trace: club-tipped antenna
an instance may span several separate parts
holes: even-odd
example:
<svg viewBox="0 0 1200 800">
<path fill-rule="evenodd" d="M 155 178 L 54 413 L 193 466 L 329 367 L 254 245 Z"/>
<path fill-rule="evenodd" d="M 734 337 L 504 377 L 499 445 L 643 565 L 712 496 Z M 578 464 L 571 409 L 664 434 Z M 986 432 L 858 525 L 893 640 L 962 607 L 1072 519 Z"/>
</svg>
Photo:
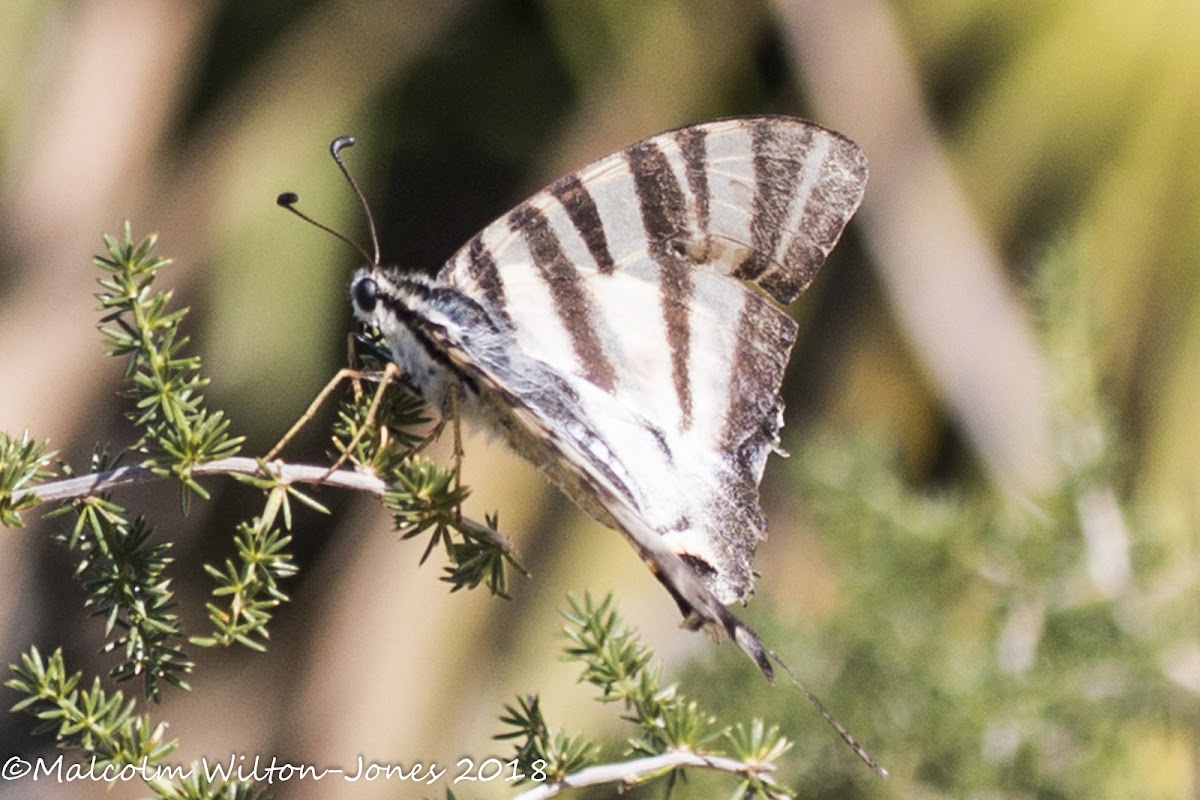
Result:
<svg viewBox="0 0 1200 800">
<path fill-rule="evenodd" d="M 284 192 L 277 196 L 276 202 L 279 206 L 284 208 L 308 223 L 348 244 L 361 254 L 365 260 L 370 261 L 371 257 L 363 247 L 343 234 L 320 222 L 296 208 L 295 204 L 299 201 L 299 196 L 293 192 Z M 378 258 L 372 262 L 372 264 L 378 264 Z"/>
<path fill-rule="evenodd" d="M 355 145 L 355 139 L 350 136 L 340 136 L 333 140 L 330 147 L 332 157 L 351 186 L 365 213 L 368 223 L 374 250 L 373 257 L 359 244 L 340 232 L 320 222 L 296 208 L 299 198 L 298 194 L 291 192 L 285 192 L 278 195 L 276 201 L 279 206 L 284 208 L 308 223 L 348 244 L 360 253 L 366 261 L 375 266 L 380 265 L 380 247 L 373 216 L 365 197 L 358 184 L 346 166 L 341 156 L 342 149 Z"/>
<path fill-rule="evenodd" d="M 380 262 L 380 246 L 375 223 L 368 203 L 359 185 L 347 167 L 341 155 L 343 149 L 354 146 L 356 140 L 351 136 L 339 136 L 331 142 L 330 151 L 333 158 L 355 193 L 364 211 L 368 224 L 374 251 L 374 258 L 371 263 L 378 266 Z"/>
</svg>

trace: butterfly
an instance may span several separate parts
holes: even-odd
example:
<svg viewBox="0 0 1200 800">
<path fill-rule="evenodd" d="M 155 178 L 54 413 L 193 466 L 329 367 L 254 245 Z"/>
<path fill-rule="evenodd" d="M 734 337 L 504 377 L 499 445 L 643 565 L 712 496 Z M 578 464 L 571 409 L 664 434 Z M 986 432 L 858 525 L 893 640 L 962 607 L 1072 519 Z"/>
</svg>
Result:
<svg viewBox="0 0 1200 800">
<path fill-rule="evenodd" d="M 834 728 L 873 769 L 887 775 L 822 704 L 729 608 L 747 601 L 754 590 L 753 558 L 768 529 L 757 495 L 769 454 L 780 451 L 781 384 L 798 328 L 784 310 L 810 284 L 863 198 L 868 172 L 866 157 L 852 140 L 807 121 L 785 116 L 744 116 L 678 128 L 641 141 L 559 179 L 480 231 L 434 274 L 380 264 L 379 251 L 349 282 L 355 318 L 378 335 L 409 386 L 437 410 L 460 404 L 542 472 L 590 516 L 623 534 L 677 603 L 686 625 L 728 634 L 771 680 L 776 660 Z M 343 136 L 330 146 L 336 162 L 363 199 L 339 152 L 355 140 Z M 295 194 L 285 193 L 279 203 L 308 219 L 293 207 Z"/>
<path fill-rule="evenodd" d="M 771 679 L 772 657 L 756 634 L 727 608 L 753 594 L 753 553 L 767 533 L 758 491 L 768 456 L 779 449 L 783 404 L 779 391 L 798 327 L 783 309 L 808 286 L 862 200 L 869 167 L 863 152 L 846 137 L 807 121 L 780 115 L 722 119 L 668 131 L 622 149 L 552 183 L 475 235 L 434 274 L 373 263 L 358 270 L 349 286 L 355 317 L 378 333 L 409 385 L 437 409 L 453 395 L 593 518 L 622 532 L 680 608 L 689 627 L 724 631 Z M 845 739 L 860 749 L 811 694 L 805 691 Z"/>
<path fill-rule="evenodd" d="M 753 586 L 752 557 L 767 528 L 757 495 L 768 454 L 778 449 L 783 403 L 778 393 L 798 326 L 781 310 L 807 287 L 861 201 L 867 175 L 867 159 L 850 139 L 803 120 L 766 116 L 728 119 L 681 128 L 638 142 L 553 183 L 470 239 L 435 275 L 373 264 L 354 274 L 350 292 L 357 320 L 379 332 L 408 383 L 433 407 L 442 408 L 452 388 L 466 407 L 595 519 L 622 532 L 682 609 L 690 627 L 713 626 L 729 634 L 769 677 L 772 668 L 759 638 L 725 607 L 749 599 Z"/>
</svg>

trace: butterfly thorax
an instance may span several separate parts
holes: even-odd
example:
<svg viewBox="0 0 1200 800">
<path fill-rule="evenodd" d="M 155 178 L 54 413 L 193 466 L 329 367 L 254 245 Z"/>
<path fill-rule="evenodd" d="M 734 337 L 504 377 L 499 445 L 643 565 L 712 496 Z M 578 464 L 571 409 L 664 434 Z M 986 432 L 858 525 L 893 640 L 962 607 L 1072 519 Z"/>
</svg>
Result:
<svg viewBox="0 0 1200 800">
<path fill-rule="evenodd" d="M 501 353 L 506 349 L 506 335 L 474 301 L 454 288 L 447 286 L 428 276 L 387 267 L 365 267 L 356 274 L 351 284 L 351 293 L 356 317 L 362 322 L 377 329 L 389 348 L 393 359 L 401 369 L 403 380 L 434 408 L 443 409 L 451 386 L 459 387 L 461 398 L 470 402 L 478 395 L 478 386 L 454 367 L 441 343 L 448 335 L 455 338 L 466 336 L 485 351 Z"/>
</svg>

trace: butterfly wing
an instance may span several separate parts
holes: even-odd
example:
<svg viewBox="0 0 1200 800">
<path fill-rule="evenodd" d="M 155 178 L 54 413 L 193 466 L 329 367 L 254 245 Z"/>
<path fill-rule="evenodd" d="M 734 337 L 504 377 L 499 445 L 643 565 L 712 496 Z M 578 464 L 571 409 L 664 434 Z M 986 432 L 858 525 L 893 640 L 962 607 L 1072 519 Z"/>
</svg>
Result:
<svg viewBox="0 0 1200 800">
<path fill-rule="evenodd" d="M 469 297 L 446 297 L 437 314 L 424 315 L 408 327 L 460 381 L 488 421 L 507 438 L 517 452 L 536 465 L 589 513 L 624 532 L 650 569 L 674 597 L 691 628 L 710 626 L 729 635 L 755 662 L 768 678 L 774 677 L 769 655 L 755 632 L 730 613 L 693 564 L 648 523 L 636 492 L 635 478 L 616 457 L 611 443 L 612 419 L 598 426 L 589 414 L 595 402 L 579 384 L 563 377 L 553 368 L 510 347 L 511 332 L 483 324 L 461 325 L 462 319 L 478 310 Z M 387 275 L 376 273 L 376 280 L 387 281 Z"/>
<path fill-rule="evenodd" d="M 868 170 L 862 153 L 849 139 L 810 123 L 785 117 L 733 118 L 672 131 L 640 142 L 559 180 L 482 231 L 447 263 L 437 278 L 467 294 L 514 337 L 519 351 L 556 374 L 574 399 L 574 409 L 531 403 L 510 374 L 486 379 L 516 409 L 508 439 L 540 467 L 560 458 L 572 468 L 556 482 L 589 513 L 626 533 L 677 597 L 696 610 L 698 594 L 678 586 L 690 574 L 723 604 L 747 599 L 753 588 L 753 550 L 766 531 L 757 493 L 767 455 L 777 445 L 783 405 L 778 392 L 797 327 L 776 303 L 790 303 L 807 286 L 860 202 Z M 560 452 L 544 453 L 519 440 L 529 436 L 559 440 Z M 586 487 L 605 480 L 621 485 L 596 497 Z M 567 427 L 581 427 L 595 438 L 590 442 L 570 435 Z M 464 352 L 464 366 L 477 356 Z"/>
</svg>

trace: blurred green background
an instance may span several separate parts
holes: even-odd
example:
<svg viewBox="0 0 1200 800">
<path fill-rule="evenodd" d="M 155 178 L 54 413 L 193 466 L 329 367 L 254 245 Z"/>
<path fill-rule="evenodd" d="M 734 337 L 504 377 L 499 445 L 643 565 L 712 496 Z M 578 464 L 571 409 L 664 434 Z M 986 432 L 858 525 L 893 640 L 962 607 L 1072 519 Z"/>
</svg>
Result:
<svg viewBox="0 0 1200 800">
<path fill-rule="evenodd" d="M 506 751 L 491 740 L 503 702 L 537 689 L 551 723 L 620 739 L 615 710 L 595 706 L 558 656 L 557 613 L 567 591 L 615 591 L 622 609 L 689 692 L 717 709 L 779 721 L 798 744 L 780 766 L 803 797 L 1197 797 L 1198 785 L 1197 537 L 1200 494 L 1200 5 L 1192 0 L 994 0 L 397 2 L 82 0 L 7 0 L 0 39 L 0 430 L 45 438 L 80 470 L 95 442 L 133 440 L 115 392 L 122 366 L 102 358 L 92 295 L 100 236 L 130 219 L 135 235 L 160 232 L 159 252 L 177 260 L 166 274 L 212 382 L 209 397 L 249 439 L 245 454 L 263 454 L 344 360 L 353 251 L 275 208 L 275 194 L 295 189 L 309 214 L 364 239 L 363 217 L 326 154 L 334 135 L 357 135 L 350 160 L 375 208 L 386 261 L 432 270 L 483 225 L 556 176 L 656 131 L 725 114 L 800 114 L 850 135 L 873 162 L 865 206 L 809 293 L 793 308 L 802 329 L 787 381 L 789 461 L 773 460 L 762 489 L 772 535 L 759 551 L 760 593 L 744 614 L 894 773 L 886 784 L 864 769 L 792 689 L 765 685 L 733 649 L 678 630 L 674 606 L 618 535 L 600 529 L 482 434 L 466 441 L 471 515 L 498 509 L 534 578 L 515 578 L 512 602 L 446 592 L 434 563 L 417 570 L 418 546 L 397 543 L 384 512 L 367 499 L 321 492 L 337 515 L 298 521 L 303 570 L 274 629 L 270 653 L 198 652 L 192 694 L 173 692 L 155 713 L 182 742 L 179 759 L 256 753 L 349 768 L 356 758 L 444 763 Z M 62 643 L 70 667 L 103 675 L 100 622 L 85 618 L 67 554 L 48 540 L 54 525 L 27 514 L 30 528 L 0 534 L 0 641 L 5 664 L 34 642 L 46 653 Z M 254 492 L 213 480 L 214 500 L 181 517 L 167 485 L 122 491 L 120 500 L 149 514 L 175 550 L 174 583 L 189 632 L 202 633 L 207 582 L 199 564 L 224 557 L 236 521 L 257 511 Z M 443 787 L 291 784 L 276 789 L 287 798 L 442 796 Z M 23 782 L 0 784 L 1 797 L 142 797 L 144 789 Z M 46 752 L 25 716 L 0 715 L 0 756 Z M 288 457 L 318 462 L 324 448 L 318 423 Z M 721 796 L 723 783 L 696 777 L 688 796 Z"/>
</svg>

